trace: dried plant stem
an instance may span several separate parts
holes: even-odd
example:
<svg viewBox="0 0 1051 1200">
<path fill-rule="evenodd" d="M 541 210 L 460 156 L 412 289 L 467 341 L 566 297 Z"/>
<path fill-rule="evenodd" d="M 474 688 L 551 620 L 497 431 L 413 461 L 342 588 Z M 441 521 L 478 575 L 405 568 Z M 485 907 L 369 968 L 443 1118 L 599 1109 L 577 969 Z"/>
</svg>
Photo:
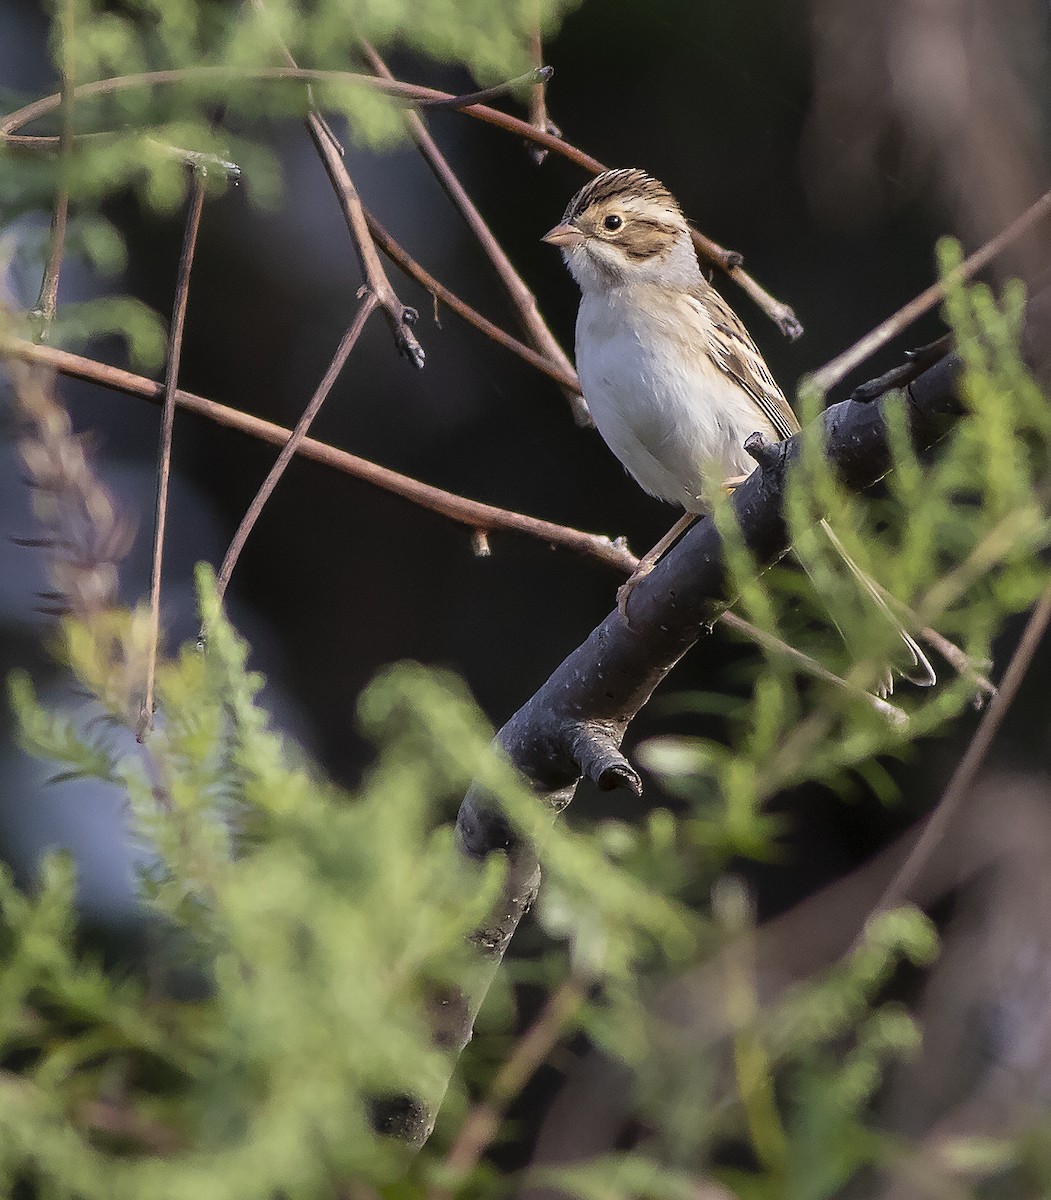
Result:
<svg viewBox="0 0 1051 1200">
<path fill-rule="evenodd" d="M 191 80 L 201 82 L 212 78 L 221 83 L 235 77 L 259 80 L 295 80 L 306 83 L 327 81 L 371 87 L 423 107 L 460 100 L 450 93 L 393 80 L 353 73 L 303 69 L 290 66 L 235 72 L 226 67 L 202 67 L 146 72 L 98 81 L 75 88 L 76 97 L 103 95 L 131 88 L 172 85 Z M 797 337 L 803 330 L 790 307 L 774 299 L 743 270 L 741 254 L 724 248 L 694 229 L 693 240 L 702 255 L 736 281 L 788 337 Z M 557 136 L 534 127 L 527 121 L 484 104 L 470 103 L 456 109 L 462 113 L 513 134 L 565 158 L 595 175 L 607 168 L 599 161 Z M 57 108 L 61 97 L 53 95 L 33 102 L 0 120 L 0 143 L 27 148 L 45 148 L 57 145 L 58 139 L 44 135 L 18 135 L 14 131 Z"/>
<path fill-rule="evenodd" d="M 930 286 L 837 357 L 808 377 L 808 383 L 826 393 L 849 373 L 932 308 L 944 300 L 949 289 L 971 278 L 988 264 L 1006 248 L 1039 222 L 1051 216 L 1051 190 L 1042 196 L 1013 222 L 978 249 L 944 279 Z"/>
<path fill-rule="evenodd" d="M 382 251 L 405 272 L 458 315 L 487 336 L 563 386 L 579 392 L 579 383 L 572 365 L 566 370 L 495 325 L 430 274 L 400 246 L 372 213 L 366 208 L 365 215 L 373 238 Z"/>
<path fill-rule="evenodd" d="M 1010 660 L 998 689 L 992 697 L 975 734 L 918 839 L 871 913 L 869 919 L 898 905 L 910 892 L 914 883 L 972 785 L 1018 692 L 1051 620 L 1051 584 L 1044 591 L 1030 616 L 1021 638 Z"/>
<path fill-rule="evenodd" d="M 584 1000 L 584 993 L 579 982 L 571 976 L 562 982 L 549 996 L 542 1010 L 496 1074 L 486 1099 L 472 1108 L 443 1164 L 445 1171 L 459 1181 L 476 1166 L 498 1130 L 508 1105 L 542 1065 Z M 451 1200 L 456 1184 L 451 1187 L 433 1187 L 428 1194 L 428 1200 Z"/>
<path fill-rule="evenodd" d="M 767 650 L 787 658 L 808 674 L 867 702 L 872 708 L 897 726 L 904 726 L 908 720 L 907 714 L 900 708 L 854 684 L 829 670 L 810 656 L 776 636 L 756 626 L 729 610 L 724 610 L 717 619 L 721 624 Z"/>
<path fill-rule="evenodd" d="M 973 682 L 978 691 L 975 701 L 976 706 L 980 707 L 984 697 L 996 696 L 997 688 L 982 672 L 977 669 L 975 661 L 963 650 L 950 641 L 935 629 L 926 626 L 916 630 L 918 636 L 930 645 L 961 675 Z"/>
<path fill-rule="evenodd" d="M 930 645 L 960 674 L 973 682 L 978 692 L 978 704 L 984 697 L 995 695 L 997 689 L 986 676 L 978 670 L 975 661 L 962 649 L 931 627 L 922 625 L 916 613 L 889 590 L 876 582 L 877 590 L 884 601 L 902 620 L 906 628 L 910 629 Z"/>
<path fill-rule="evenodd" d="M 493 266 L 515 309 L 520 323 L 537 350 L 551 361 L 564 373 L 573 374 L 573 365 L 541 316 L 535 297 L 516 270 L 427 129 L 420 115 L 410 111 L 405 118 L 411 136 L 448 196 L 457 208 Z M 591 423 L 585 403 L 577 387 L 563 387 L 578 424 L 586 425 Z M 366 41 L 361 47 L 369 67 L 381 78 L 391 82 L 393 78 L 383 59 Z"/>
<path fill-rule="evenodd" d="M 18 440 L 26 481 L 33 490 L 33 507 L 44 531 L 40 536 L 13 539 L 17 544 L 49 550 L 49 574 L 53 591 L 47 596 L 50 610 L 72 615 L 89 625 L 117 605 L 117 566 L 130 546 L 133 531 L 93 472 L 82 441 L 74 435 L 69 416 L 54 395 L 54 369 L 45 363 L 21 361 L 11 353 L 11 343 L 0 343 L 0 356 L 10 379 L 13 410 L 25 427 Z M 46 356 L 51 348 L 22 343 Z"/>
<path fill-rule="evenodd" d="M 222 600 L 241 552 L 259 516 L 285 470 L 300 447 L 312 423 L 346 363 L 369 317 L 377 306 L 377 299 L 371 291 L 366 291 L 354 320 L 344 335 L 324 376 L 245 514 L 225 555 L 216 580 L 218 597 Z"/>
<path fill-rule="evenodd" d="M 170 466 L 177 387 L 190 278 L 203 206 L 204 182 L 195 175 L 192 184 L 182 250 L 179 264 L 171 325 L 169 331 L 158 461 L 158 472 L 150 592 L 150 638 L 147 656 L 144 693 L 137 730 L 137 738 L 143 742 L 152 728 L 157 658 L 160 628 L 160 601 L 164 538 L 166 526 L 170 473 Z"/>
<path fill-rule="evenodd" d="M 541 61 L 537 60 L 535 67 L 526 73 L 490 87 L 451 97 L 446 100 L 437 100 L 429 102 L 427 107 L 436 109 L 445 108 L 459 109 L 474 104 L 487 103 L 491 100 L 504 97 L 525 86 L 543 86 L 553 74 L 553 68 L 543 65 Z"/>
<path fill-rule="evenodd" d="M 74 89 L 72 69 L 72 49 L 75 32 L 75 15 L 72 0 L 64 0 L 62 7 L 62 29 L 61 116 L 59 182 L 49 235 L 48 255 L 34 314 L 39 323 L 36 333 L 37 340 L 46 342 L 57 308 L 57 296 L 64 252 L 69 203 L 68 173 L 73 147 L 73 119 Z"/>
</svg>

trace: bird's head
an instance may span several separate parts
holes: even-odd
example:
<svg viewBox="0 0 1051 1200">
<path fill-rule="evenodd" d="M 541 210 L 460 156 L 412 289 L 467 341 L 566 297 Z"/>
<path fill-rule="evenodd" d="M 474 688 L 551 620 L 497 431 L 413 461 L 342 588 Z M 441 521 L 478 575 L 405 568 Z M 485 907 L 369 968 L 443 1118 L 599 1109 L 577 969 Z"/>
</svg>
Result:
<svg viewBox="0 0 1051 1200">
<path fill-rule="evenodd" d="M 561 221 L 541 239 L 560 248 L 569 269 L 583 291 L 602 290 L 646 281 L 683 286 L 693 283 L 699 271 L 689 229 L 678 202 L 663 184 L 639 169 L 620 169 L 603 172 L 583 187 L 571 200 Z"/>
</svg>

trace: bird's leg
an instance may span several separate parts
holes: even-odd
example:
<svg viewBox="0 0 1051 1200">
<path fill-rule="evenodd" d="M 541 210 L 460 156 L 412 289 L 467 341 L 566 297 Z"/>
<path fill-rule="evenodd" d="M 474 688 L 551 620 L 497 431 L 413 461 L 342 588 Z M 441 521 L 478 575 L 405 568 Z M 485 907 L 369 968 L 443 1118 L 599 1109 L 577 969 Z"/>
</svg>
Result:
<svg viewBox="0 0 1051 1200">
<path fill-rule="evenodd" d="M 689 528 L 697 518 L 697 514 L 685 512 L 654 547 L 641 558 L 632 574 L 617 591 L 617 608 L 622 618 L 630 625 L 626 610 L 627 601 L 638 582 L 651 572 L 661 557 Z"/>
<path fill-rule="evenodd" d="M 722 488 L 728 495 L 733 493 L 736 488 L 745 482 L 750 476 L 751 473 L 734 476 L 726 479 L 722 482 Z"/>
</svg>

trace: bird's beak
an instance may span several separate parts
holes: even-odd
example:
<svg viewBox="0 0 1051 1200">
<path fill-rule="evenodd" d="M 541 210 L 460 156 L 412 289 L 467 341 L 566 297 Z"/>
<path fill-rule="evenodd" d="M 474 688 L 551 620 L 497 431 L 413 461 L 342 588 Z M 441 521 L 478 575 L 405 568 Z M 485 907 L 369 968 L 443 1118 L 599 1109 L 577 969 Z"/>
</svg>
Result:
<svg viewBox="0 0 1051 1200">
<path fill-rule="evenodd" d="M 579 247 L 586 241 L 586 236 L 574 225 L 568 222 L 564 222 L 557 225 L 546 233 L 541 240 L 549 244 L 569 250 Z"/>
</svg>

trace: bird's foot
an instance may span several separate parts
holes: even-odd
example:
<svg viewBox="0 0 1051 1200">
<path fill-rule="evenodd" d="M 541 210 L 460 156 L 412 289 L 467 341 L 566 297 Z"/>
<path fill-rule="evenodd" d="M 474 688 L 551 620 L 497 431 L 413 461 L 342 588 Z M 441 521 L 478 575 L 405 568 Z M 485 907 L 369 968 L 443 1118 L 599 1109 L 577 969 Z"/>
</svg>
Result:
<svg viewBox="0 0 1051 1200">
<path fill-rule="evenodd" d="M 627 603 L 637 584 L 651 572 L 656 564 L 656 559 L 647 558 L 642 559 L 630 577 L 617 589 L 617 609 L 620 616 L 630 628 L 631 622 L 627 612 Z"/>
<path fill-rule="evenodd" d="M 696 514 L 684 513 L 652 549 L 639 560 L 631 576 L 617 591 L 617 610 L 630 629 L 631 625 L 626 608 L 628 600 L 637 584 L 650 573 L 661 558 L 692 524 L 696 519 Z"/>
<path fill-rule="evenodd" d="M 735 489 L 746 481 L 750 477 L 750 473 L 735 476 L 725 479 L 722 484 L 723 490 L 728 494 L 732 494 Z"/>
</svg>

